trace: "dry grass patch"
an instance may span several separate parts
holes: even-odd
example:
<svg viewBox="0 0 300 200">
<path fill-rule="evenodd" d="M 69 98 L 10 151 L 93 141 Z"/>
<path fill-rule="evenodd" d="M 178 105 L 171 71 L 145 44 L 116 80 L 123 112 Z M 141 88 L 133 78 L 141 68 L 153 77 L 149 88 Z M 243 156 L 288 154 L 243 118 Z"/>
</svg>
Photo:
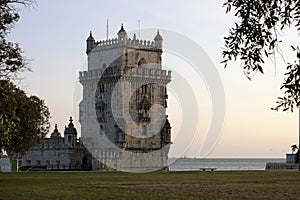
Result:
<svg viewBox="0 0 300 200">
<path fill-rule="evenodd" d="M 300 199 L 300 172 L 295 171 L 217 171 L 215 172 L 173 172 L 135 173 L 109 172 L 46 172 L 24 173 L 0 173 L 0 199 Z"/>
</svg>

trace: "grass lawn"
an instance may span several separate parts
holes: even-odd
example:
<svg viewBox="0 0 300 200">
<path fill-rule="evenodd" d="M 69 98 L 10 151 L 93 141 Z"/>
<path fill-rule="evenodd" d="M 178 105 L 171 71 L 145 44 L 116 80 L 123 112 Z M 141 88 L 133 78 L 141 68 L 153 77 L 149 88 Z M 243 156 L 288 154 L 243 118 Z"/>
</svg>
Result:
<svg viewBox="0 0 300 200">
<path fill-rule="evenodd" d="M 13 199 L 106 199 L 290 199 L 300 199 L 300 172 L 296 171 L 226 171 L 204 172 L 164 172 L 142 173 L 102 172 L 30 172 L 8 173 L 0 173 L 0 200 Z"/>
</svg>

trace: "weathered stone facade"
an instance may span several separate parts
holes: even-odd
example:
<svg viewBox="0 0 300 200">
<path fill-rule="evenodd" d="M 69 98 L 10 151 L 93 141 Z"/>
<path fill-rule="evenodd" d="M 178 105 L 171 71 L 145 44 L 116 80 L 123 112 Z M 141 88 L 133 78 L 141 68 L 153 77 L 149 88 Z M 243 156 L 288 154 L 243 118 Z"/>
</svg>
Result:
<svg viewBox="0 0 300 200">
<path fill-rule="evenodd" d="M 166 115 L 167 99 L 168 98 L 166 86 L 171 80 L 171 71 L 162 70 L 161 62 L 162 60 L 162 38 L 158 32 L 153 41 L 145 41 L 136 39 L 135 34 L 132 38 L 128 38 L 127 34 L 122 25 L 117 38 L 96 42 L 91 33 L 87 40 L 88 71 L 80 72 L 79 80 L 83 87 L 83 99 L 80 105 L 80 115 L 81 131 L 85 146 L 101 164 L 99 166 L 93 165 L 93 170 L 101 170 L 105 168 L 113 168 L 119 170 L 130 170 L 159 169 L 167 167 L 167 163 L 169 148 L 171 141 L 171 127 Z"/>
<path fill-rule="evenodd" d="M 19 168 L 30 169 L 30 167 L 49 170 L 92 170 L 92 157 L 91 155 L 84 146 L 80 138 L 77 138 L 77 131 L 74 126 L 72 118 L 70 118 L 70 122 L 67 128 L 66 126 L 64 132 L 64 137 L 62 137 L 56 125 L 54 130 L 49 138 L 44 138 L 39 144 L 28 151 L 19 161 Z"/>
</svg>

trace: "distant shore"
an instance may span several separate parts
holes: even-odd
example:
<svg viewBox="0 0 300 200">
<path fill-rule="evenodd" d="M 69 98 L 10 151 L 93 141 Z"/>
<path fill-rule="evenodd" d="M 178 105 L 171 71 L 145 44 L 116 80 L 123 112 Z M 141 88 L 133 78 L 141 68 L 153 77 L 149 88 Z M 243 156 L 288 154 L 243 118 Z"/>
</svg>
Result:
<svg viewBox="0 0 300 200">
<path fill-rule="evenodd" d="M 285 158 L 170 158 L 169 160 L 169 164 L 171 164 L 168 168 L 172 171 L 193 171 L 205 168 L 214 168 L 217 170 L 223 170 L 227 171 L 232 170 L 265 170 L 266 168 L 266 164 L 269 163 L 281 163 L 285 162 Z"/>
</svg>

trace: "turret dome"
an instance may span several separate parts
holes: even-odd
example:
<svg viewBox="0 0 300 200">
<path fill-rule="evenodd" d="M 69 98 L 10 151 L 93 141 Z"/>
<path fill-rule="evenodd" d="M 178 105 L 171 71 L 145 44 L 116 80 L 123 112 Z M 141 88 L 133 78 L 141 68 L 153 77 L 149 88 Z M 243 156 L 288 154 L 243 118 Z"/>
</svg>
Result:
<svg viewBox="0 0 300 200">
<path fill-rule="evenodd" d="M 121 25 L 121 29 L 118 31 L 118 35 L 123 34 L 127 34 L 127 33 L 124 28 L 122 23 Z"/>
<path fill-rule="evenodd" d="M 155 41 L 159 41 L 163 40 L 162 36 L 160 34 L 158 29 L 157 32 L 157 33 L 154 39 Z"/>
<path fill-rule="evenodd" d="M 51 134 L 50 138 L 61 138 L 61 135 L 57 128 L 57 124 L 55 124 L 55 129 L 54 130 Z"/>
<path fill-rule="evenodd" d="M 124 28 L 123 25 L 122 23 L 121 28 L 118 33 L 118 37 L 119 43 L 121 43 L 126 44 L 127 40 L 127 33 Z"/>
<path fill-rule="evenodd" d="M 163 39 L 159 32 L 159 30 L 157 30 L 157 33 L 154 39 L 154 46 L 159 49 L 162 49 L 162 45 Z"/>
<path fill-rule="evenodd" d="M 67 134 L 76 134 L 77 136 L 77 131 L 75 127 L 74 126 L 72 117 L 71 116 L 69 122 L 70 122 L 68 126 L 69 127 L 66 127 L 64 132 L 65 136 Z"/>
<path fill-rule="evenodd" d="M 95 39 L 94 38 L 92 34 L 92 31 L 90 31 L 90 34 L 86 41 L 87 44 L 86 51 L 87 54 L 92 51 L 92 50 L 96 45 Z"/>
<path fill-rule="evenodd" d="M 94 37 L 92 35 L 92 31 L 90 31 L 90 34 L 88 38 L 87 37 L 87 41 L 95 41 Z"/>
</svg>

